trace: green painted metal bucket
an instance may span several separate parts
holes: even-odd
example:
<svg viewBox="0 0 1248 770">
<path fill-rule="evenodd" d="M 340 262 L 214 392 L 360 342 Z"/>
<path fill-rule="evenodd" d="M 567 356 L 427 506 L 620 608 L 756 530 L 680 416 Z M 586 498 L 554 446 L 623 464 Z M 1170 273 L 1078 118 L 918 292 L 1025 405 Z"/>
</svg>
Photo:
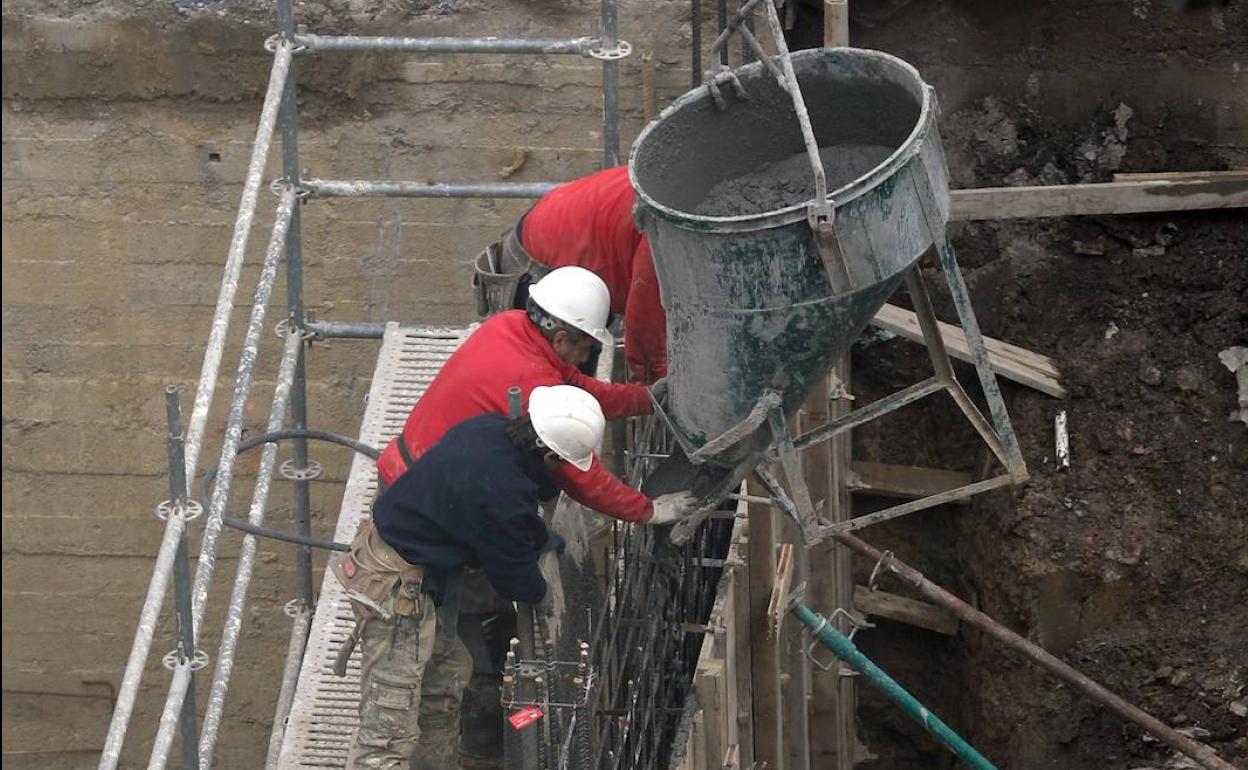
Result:
<svg viewBox="0 0 1248 770">
<path fill-rule="evenodd" d="M 779 391 L 786 416 L 794 412 L 820 377 L 842 356 L 933 240 L 927 217 L 947 218 L 949 205 L 947 171 L 936 128 L 935 94 L 908 63 L 879 51 L 841 48 L 804 50 L 791 56 L 828 178 L 829 200 L 835 207 L 834 239 L 816 241 L 808 216 L 814 193 L 813 175 L 790 98 L 761 62 L 735 71 L 744 92 L 721 86 L 722 110 L 705 87 L 683 95 L 645 129 L 630 151 L 630 177 L 639 197 L 638 218 L 649 237 L 667 316 L 669 367 L 668 418 L 688 450 L 695 450 L 746 422 L 768 390 Z M 768 429 L 751 427 L 750 434 L 706 458 L 720 465 L 733 466 L 771 443 Z M 831 263 L 842 265 L 849 282 L 829 278 Z"/>
</svg>

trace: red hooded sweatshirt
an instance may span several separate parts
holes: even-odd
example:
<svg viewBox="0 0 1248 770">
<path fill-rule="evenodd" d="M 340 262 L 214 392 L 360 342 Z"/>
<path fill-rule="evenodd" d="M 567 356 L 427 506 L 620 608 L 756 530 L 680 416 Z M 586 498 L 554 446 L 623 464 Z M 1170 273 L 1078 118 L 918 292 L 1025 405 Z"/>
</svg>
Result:
<svg viewBox="0 0 1248 770">
<path fill-rule="evenodd" d="M 514 385 L 520 387 L 523 406 L 527 412 L 528 397 L 534 387 L 570 384 L 586 390 L 599 401 L 607 420 L 652 412 L 647 390 L 641 385 L 603 382 L 585 375 L 562 361 L 523 310 L 503 311 L 482 324 L 447 361 L 406 419 L 401 435 L 389 443 L 377 462 L 379 476 L 389 485 L 407 468 L 396 442 L 403 440 L 413 461 L 429 449 L 453 426 L 466 419 L 485 413 L 508 414 L 507 390 Z M 551 474 L 558 485 L 579 503 L 608 516 L 626 521 L 644 522 L 653 514 L 650 498 L 631 488 L 607 470 L 596 455 L 590 470 L 583 472 L 566 463 Z"/>
<path fill-rule="evenodd" d="M 580 266 L 598 275 L 606 284 L 610 293 L 612 314 L 623 314 L 625 326 L 625 357 L 634 380 L 649 383 L 666 374 L 666 323 L 648 240 L 637 228 L 633 215 L 635 193 L 629 181 L 627 167 L 622 166 L 604 170 L 560 186 L 548 193 L 526 214 L 521 227 L 521 245 L 535 260 L 552 269 L 567 266 Z"/>
</svg>

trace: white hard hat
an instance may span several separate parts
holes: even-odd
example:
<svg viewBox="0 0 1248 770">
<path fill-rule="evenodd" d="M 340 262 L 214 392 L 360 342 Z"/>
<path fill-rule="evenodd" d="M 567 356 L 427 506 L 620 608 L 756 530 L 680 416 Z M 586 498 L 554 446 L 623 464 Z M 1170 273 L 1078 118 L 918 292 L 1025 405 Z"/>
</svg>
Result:
<svg viewBox="0 0 1248 770">
<path fill-rule="evenodd" d="M 537 436 L 545 446 L 583 472 L 591 467 L 593 453 L 602 440 L 605 428 L 605 417 L 597 400 L 585 390 L 568 385 L 533 388 L 529 395 L 528 412 Z"/>
<path fill-rule="evenodd" d="M 531 286 L 529 296 L 545 313 L 595 338 L 599 343 L 609 347 L 612 343 L 612 337 L 606 329 L 610 307 L 610 296 L 608 288 L 601 278 L 587 269 L 575 266 L 556 268 Z"/>
</svg>

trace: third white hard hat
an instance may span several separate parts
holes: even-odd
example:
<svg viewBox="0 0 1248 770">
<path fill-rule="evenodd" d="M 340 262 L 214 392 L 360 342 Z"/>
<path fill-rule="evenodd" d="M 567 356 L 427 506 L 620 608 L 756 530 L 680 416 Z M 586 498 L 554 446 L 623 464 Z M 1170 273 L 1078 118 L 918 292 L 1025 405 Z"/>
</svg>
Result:
<svg viewBox="0 0 1248 770">
<path fill-rule="evenodd" d="M 610 307 L 610 294 L 607 286 L 600 277 L 587 269 L 575 266 L 556 268 L 530 287 L 530 298 L 547 314 L 595 338 L 601 344 L 610 345 L 612 337 L 606 329 Z"/>
<path fill-rule="evenodd" d="M 570 385 L 533 388 L 529 395 L 528 412 L 536 433 L 541 442 L 559 456 L 582 471 L 587 471 L 591 466 L 593 453 L 602 441 L 605 428 L 605 418 L 598 402 L 590 393 Z"/>
</svg>

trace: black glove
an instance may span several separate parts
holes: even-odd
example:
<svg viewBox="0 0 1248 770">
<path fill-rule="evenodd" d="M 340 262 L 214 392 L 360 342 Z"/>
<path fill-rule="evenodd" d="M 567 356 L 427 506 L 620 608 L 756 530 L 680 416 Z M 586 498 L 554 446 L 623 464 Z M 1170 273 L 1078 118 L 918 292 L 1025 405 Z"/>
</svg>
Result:
<svg viewBox="0 0 1248 770">
<path fill-rule="evenodd" d="M 566 540 L 560 535 L 554 532 L 550 532 L 545 542 L 539 550 L 539 553 L 553 552 L 558 555 L 562 555 L 566 550 Z"/>
</svg>

